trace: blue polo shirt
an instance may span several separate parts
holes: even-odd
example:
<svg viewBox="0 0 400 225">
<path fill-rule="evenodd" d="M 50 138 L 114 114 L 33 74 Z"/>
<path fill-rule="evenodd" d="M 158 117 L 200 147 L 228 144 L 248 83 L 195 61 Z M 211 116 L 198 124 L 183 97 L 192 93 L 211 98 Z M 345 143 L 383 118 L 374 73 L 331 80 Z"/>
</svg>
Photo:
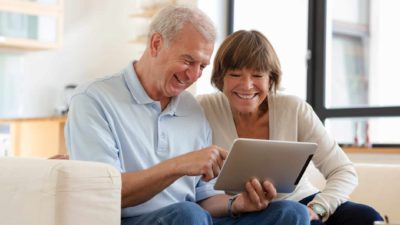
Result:
<svg viewBox="0 0 400 225">
<path fill-rule="evenodd" d="M 93 81 L 77 88 L 71 100 L 65 131 L 66 143 L 71 159 L 104 162 L 112 165 L 120 171 L 125 172 L 139 171 L 155 165 L 164 160 L 209 146 L 212 138 L 211 129 L 200 106 L 190 93 L 184 92 L 171 100 L 168 106 L 162 112 L 160 102 L 152 100 L 146 93 L 137 76 L 131 63 L 118 74 Z M 126 208 L 122 210 L 122 217 L 126 217 L 144 214 L 175 203 L 185 201 L 198 201 L 220 193 L 213 190 L 213 183 L 205 183 L 198 177 L 184 176 L 177 180 L 163 191 L 148 201 L 135 207 Z"/>
</svg>

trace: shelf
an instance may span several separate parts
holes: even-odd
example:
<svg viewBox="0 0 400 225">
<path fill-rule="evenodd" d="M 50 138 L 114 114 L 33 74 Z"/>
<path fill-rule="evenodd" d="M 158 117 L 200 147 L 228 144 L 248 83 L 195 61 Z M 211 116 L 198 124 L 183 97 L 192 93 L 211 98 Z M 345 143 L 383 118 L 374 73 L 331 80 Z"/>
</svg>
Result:
<svg viewBox="0 0 400 225">
<path fill-rule="evenodd" d="M 155 15 L 158 11 L 160 9 L 148 9 L 146 10 L 145 10 L 131 14 L 130 17 L 137 18 L 150 18 Z"/>
<path fill-rule="evenodd" d="M 10 124 L 11 150 L 11 156 L 36 157 L 42 157 L 47 158 L 54 155 L 61 154 L 66 154 L 67 152 L 64 139 L 64 127 L 66 120 L 66 116 L 54 116 L 56 117 L 36 118 L 6 119 L 0 119 L 0 123 Z"/>
<path fill-rule="evenodd" d="M 383 148 L 375 147 L 371 148 L 363 147 L 342 147 L 343 150 L 347 153 L 371 153 L 388 154 L 386 153 L 395 154 L 399 154 L 400 152 L 400 148 Z"/>
<path fill-rule="evenodd" d="M 156 2 L 154 1 L 150 1 L 146 2 L 146 4 L 140 6 L 137 11 L 129 15 L 131 18 L 138 19 L 142 19 L 151 20 L 151 19 L 154 15 L 158 13 L 159 10 L 168 5 L 173 5 L 177 3 L 177 0 L 161 0 Z M 147 36 L 145 35 L 139 35 L 130 40 L 129 42 L 133 44 L 146 44 L 147 40 Z M 188 0 L 186 3 L 189 2 Z"/>
<path fill-rule="evenodd" d="M 6 0 L 0 0 L 0 19 L 3 23 L 0 23 L 0 32 L 3 36 L 0 36 L 0 48 L 5 49 L 28 50 L 42 50 L 55 49 L 61 47 L 63 28 L 63 0 L 58 0 L 50 4 L 28 1 Z"/>
<path fill-rule="evenodd" d="M 26 39 L 12 38 L 0 37 L 0 48 L 16 49 L 23 50 L 46 50 L 59 48 L 62 45 L 59 43 L 43 42 Z"/>
<path fill-rule="evenodd" d="M 63 1 L 58 1 L 58 3 L 54 4 L 43 4 L 31 2 L 27 2 L 11 0 L 0 0 L 0 11 L 14 12 L 23 14 L 36 15 L 42 15 L 53 16 L 58 14 L 58 13 L 63 11 L 62 2 Z"/>
</svg>

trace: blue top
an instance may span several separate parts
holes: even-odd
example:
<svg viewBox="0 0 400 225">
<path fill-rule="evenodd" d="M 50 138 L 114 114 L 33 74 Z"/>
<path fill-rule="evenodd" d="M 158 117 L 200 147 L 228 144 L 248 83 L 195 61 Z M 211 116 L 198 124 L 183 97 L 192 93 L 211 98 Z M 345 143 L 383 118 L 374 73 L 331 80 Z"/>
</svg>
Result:
<svg viewBox="0 0 400 225">
<path fill-rule="evenodd" d="M 152 100 L 146 93 L 137 76 L 131 63 L 123 70 L 119 74 L 99 79 L 85 85 L 78 87 L 71 100 L 70 109 L 65 130 L 66 143 L 71 159 L 104 162 L 112 165 L 122 172 L 140 171 L 155 165 L 164 160 L 211 145 L 211 129 L 200 106 L 190 93 L 184 92 L 171 100 L 168 106 L 162 112 L 160 102 Z M 220 193 L 213 189 L 213 183 L 208 183 L 201 181 L 199 176 L 183 176 L 147 202 L 134 207 L 122 209 L 122 217 L 126 217 L 144 214 L 175 203 L 185 201 L 198 201 Z"/>
</svg>

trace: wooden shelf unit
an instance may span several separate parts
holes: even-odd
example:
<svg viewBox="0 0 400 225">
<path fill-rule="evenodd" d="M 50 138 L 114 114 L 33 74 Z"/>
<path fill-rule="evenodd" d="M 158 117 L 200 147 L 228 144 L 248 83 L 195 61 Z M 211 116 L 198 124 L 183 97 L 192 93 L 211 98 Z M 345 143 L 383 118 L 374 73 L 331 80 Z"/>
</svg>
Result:
<svg viewBox="0 0 400 225">
<path fill-rule="evenodd" d="M 37 118 L 21 119 L 0 119 L 0 123 L 9 124 L 10 130 L 11 156 L 37 157 L 43 157 L 47 158 L 57 154 L 67 154 L 64 138 L 64 126 L 67 118 L 63 116 L 56 117 Z"/>
<path fill-rule="evenodd" d="M 53 42 L 43 41 L 34 39 L 24 38 L 18 38 L 6 36 L 0 36 L 0 48 L 8 49 L 27 50 L 42 50 L 53 49 L 58 48 L 62 46 L 63 26 L 63 0 L 58 0 L 53 4 L 47 4 L 34 2 L 30 2 L 11 0 L 0 0 L 0 11 L 5 12 L 9 12 L 21 14 L 25 15 L 38 16 L 48 16 L 56 18 L 56 30 L 53 32 L 56 32 L 56 40 Z"/>
</svg>

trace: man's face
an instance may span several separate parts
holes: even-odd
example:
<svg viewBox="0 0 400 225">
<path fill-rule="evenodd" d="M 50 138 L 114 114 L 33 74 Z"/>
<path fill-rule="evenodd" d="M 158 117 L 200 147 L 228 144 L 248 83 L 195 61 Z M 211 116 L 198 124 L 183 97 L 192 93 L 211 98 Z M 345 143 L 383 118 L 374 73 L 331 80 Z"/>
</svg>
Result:
<svg viewBox="0 0 400 225">
<path fill-rule="evenodd" d="M 196 81 L 201 75 L 204 68 L 209 64 L 213 49 L 214 43 L 210 42 L 205 39 L 190 25 L 185 25 L 181 32 L 180 32 L 167 46 L 165 40 L 157 53 L 156 61 L 153 65 L 158 68 L 153 68 L 156 73 L 155 75 L 156 81 L 157 96 L 161 98 L 177 96 Z"/>
</svg>

